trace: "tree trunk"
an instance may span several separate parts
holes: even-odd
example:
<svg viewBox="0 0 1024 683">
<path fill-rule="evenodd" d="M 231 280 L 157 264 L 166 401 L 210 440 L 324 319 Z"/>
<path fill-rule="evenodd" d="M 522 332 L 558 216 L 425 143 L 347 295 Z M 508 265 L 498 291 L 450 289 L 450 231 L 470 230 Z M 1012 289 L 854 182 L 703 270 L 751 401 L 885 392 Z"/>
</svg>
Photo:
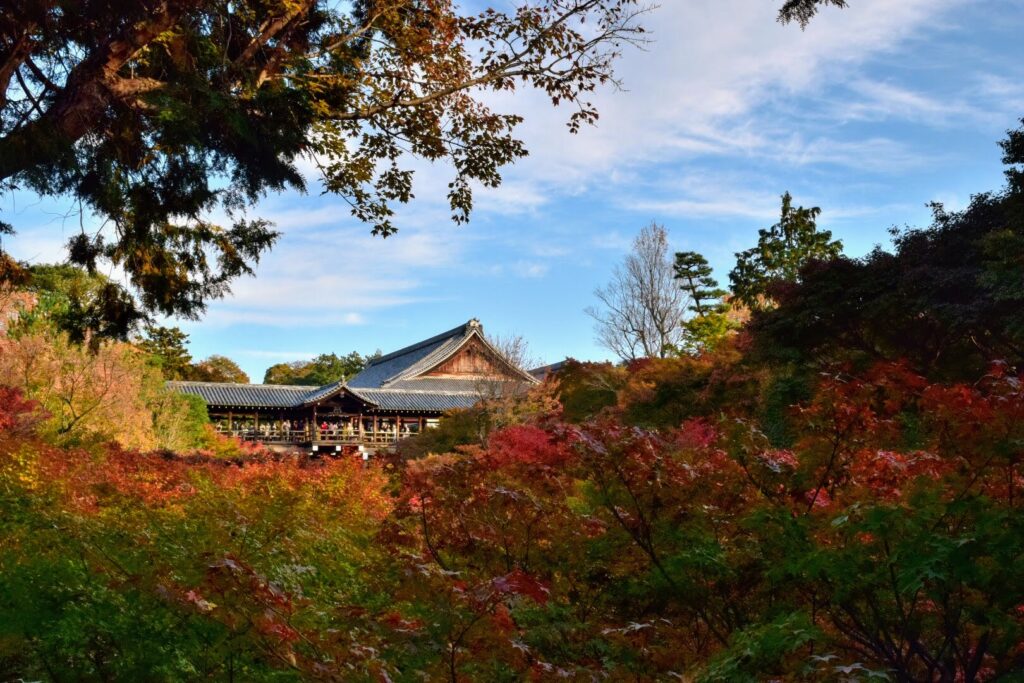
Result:
<svg viewBox="0 0 1024 683">
<path fill-rule="evenodd" d="M 119 35 L 112 37 L 73 69 L 50 107 L 38 118 L 19 127 L 0 139 L 0 181 L 36 166 L 56 161 L 95 126 L 103 111 L 125 90 L 119 82 L 118 71 L 143 48 L 159 35 L 172 27 L 186 11 L 198 4 L 199 0 L 162 0 L 151 9 L 146 19 L 131 26 Z"/>
</svg>

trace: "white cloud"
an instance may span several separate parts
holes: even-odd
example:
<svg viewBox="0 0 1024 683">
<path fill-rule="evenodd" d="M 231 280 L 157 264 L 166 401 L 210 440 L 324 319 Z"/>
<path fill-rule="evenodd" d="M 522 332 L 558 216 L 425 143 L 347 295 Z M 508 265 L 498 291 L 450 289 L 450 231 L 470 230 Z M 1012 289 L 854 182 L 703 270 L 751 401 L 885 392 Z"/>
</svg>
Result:
<svg viewBox="0 0 1024 683">
<path fill-rule="evenodd" d="M 630 205 L 631 209 L 648 211 L 662 215 L 696 217 L 737 216 L 761 219 L 770 218 L 777 210 L 778 198 L 774 196 L 770 199 L 758 199 L 752 202 L 734 198 L 724 198 L 720 200 L 642 200 L 634 202 Z"/>
<path fill-rule="evenodd" d="M 857 99 L 845 102 L 834 110 L 841 120 L 862 120 L 877 121 L 898 120 L 925 124 L 936 127 L 946 127 L 971 122 L 985 124 L 998 123 L 1004 116 L 990 107 L 974 105 L 970 101 L 980 101 L 986 87 L 975 88 L 970 100 L 947 94 L 941 96 L 928 94 L 890 82 L 860 78 L 850 83 L 850 89 Z M 989 93 L 994 96 L 998 96 L 995 91 Z M 984 98 L 989 101 L 994 98 Z"/>
<path fill-rule="evenodd" d="M 599 249 L 625 252 L 632 246 L 633 237 L 629 235 L 625 235 L 618 231 L 607 231 L 593 235 L 590 239 L 590 244 Z"/>
<path fill-rule="evenodd" d="M 457 266 L 469 241 L 448 225 L 432 230 L 410 228 L 386 239 L 370 235 L 366 227 L 345 216 L 340 216 L 337 226 L 329 223 L 317 227 L 310 221 L 309 228 L 295 232 L 287 230 L 275 248 L 263 257 L 253 278 L 243 278 L 234 283 L 232 296 L 212 303 L 205 322 L 212 325 L 259 324 L 283 327 L 297 325 L 321 328 L 367 324 L 371 313 L 431 299 L 424 291 L 430 274 Z M 271 210 L 260 214 L 276 222 L 296 217 L 296 212 Z M 315 208 L 310 213 L 316 217 L 328 214 Z"/>
<path fill-rule="evenodd" d="M 691 0 L 665 3 L 647 19 L 655 41 L 647 51 L 628 51 L 619 70 L 628 92 L 601 91 L 594 98 L 602 116 L 598 125 L 572 137 L 563 126 L 568 110 L 553 110 L 543 94 L 532 92 L 487 96 L 497 109 L 524 113 L 526 120 L 520 130 L 532 154 L 507 174 L 520 193 L 524 183 L 548 194 L 574 195 L 594 185 L 612 185 L 611 174 L 703 156 L 764 156 L 785 154 L 783 161 L 799 164 L 828 163 L 866 170 L 883 170 L 893 161 L 902 170 L 910 163 L 910 152 L 897 143 L 878 137 L 844 147 L 824 138 L 808 138 L 793 134 L 786 126 L 761 115 L 765 106 L 817 91 L 835 82 L 859 76 L 859 66 L 875 55 L 904 46 L 908 38 L 943 12 L 965 0 L 862 0 L 845 10 L 824 13 L 803 33 L 797 26 L 780 26 L 775 20 L 776 3 L 750 0 Z M 941 103 L 908 93 L 904 105 L 937 117 Z M 875 107 L 883 107 L 883 96 L 898 98 L 898 87 L 884 84 L 873 91 Z"/>
<path fill-rule="evenodd" d="M 512 265 L 512 271 L 518 276 L 524 278 L 540 278 L 546 275 L 550 269 L 549 265 L 541 263 L 525 261 L 519 261 Z"/>
<path fill-rule="evenodd" d="M 937 161 L 938 155 L 932 152 L 926 152 L 890 138 L 876 136 L 852 141 L 820 137 L 805 140 L 802 135 L 794 134 L 785 140 L 779 140 L 765 151 L 766 155 L 793 166 L 829 165 L 864 171 L 870 171 L 891 174 L 924 167 Z"/>
</svg>

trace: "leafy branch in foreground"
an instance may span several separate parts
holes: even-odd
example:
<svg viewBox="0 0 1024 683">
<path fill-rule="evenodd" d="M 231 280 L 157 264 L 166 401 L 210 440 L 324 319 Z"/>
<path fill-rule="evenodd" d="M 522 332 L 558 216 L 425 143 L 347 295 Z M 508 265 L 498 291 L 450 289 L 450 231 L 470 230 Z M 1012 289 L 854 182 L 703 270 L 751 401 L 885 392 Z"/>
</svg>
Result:
<svg viewBox="0 0 1024 683">
<path fill-rule="evenodd" d="M 818 12 L 822 6 L 832 6 L 840 8 L 848 7 L 846 0 L 788 0 L 779 11 L 779 22 L 788 23 L 795 21 L 805 28 Z"/>
<path fill-rule="evenodd" d="M 101 260 L 121 267 L 146 311 L 196 316 L 208 299 L 224 296 L 232 279 L 248 273 L 279 236 L 265 220 L 247 218 L 246 213 L 264 192 L 307 187 L 300 159 L 311 159 L 326 189 L 347 199 L 354 215 L 382 236 L 394 234 L 393 204 L 412 199 L 411 157 L 448 163 L 454 171 L 447 196 L 455 222 L 465 222 L 472 208 L 472 185 L 498 186 L 501 167 L 527 154 L 512 132 L 522 117 L 492 111 L 480 98 L 484 92 L 530 87 L 544 91 L 554 105 L 570 105 L 569 126 L 573 132 L 599 115 L 587 98 L 600 84 L 615 84 L 613 65 L 623 46 L 643 41 L 638 0 L 548 0 L 510 10 L 465 14 L 450 0 L 362 0 L 341 6 L 322 0 L 149 0 L 133 3 L 92 0 L 69 7 L 56 1 L 14 0 L 0 18 L 0 182 L 46 195 L 70 196 L 106 223 L 96 234 L 79 234 L 69 244 L 70 261 L 93 271 Z"/>
<path fill-rule="evenodd" d="M 647 40 L 640 19 L 651 8 L 638 0 L 544 0 L 504 10 L 489 7 L 473 15 L 449 0 L 359 0 L 342 4 L 319 0 L 86 0 L 71 7 L 56 0 L 10 0 L 0 18 L 0 188 L 69 197 L 103 222 L 97 233 L 82 232 L 69 243 L 70 262 L 91 270 L 101 262 L 121 268 L 145 311 L 196 317 L 209 299 L 224 296 L 234 278 L 248 274 L 279 236 L 266 221 L 246 215 L 262 194 L 289 188 L 304 190 L 312 174 L 351 205 L 351 213 L 382 237 L 395 233 L 394 205 L 413 200 L 413 158 L 444 163 L 453 170 L 446 197 L 455 223 L 468 221 L 473 205 L 473 186 L 499 186 L 502 168 L 529 153 L 513 133 L 522 116 L 494 111 L 485 102 L 486 92 L 534 88 L 546 94 L 553 106 L 569 106 L 568 127 L 573 133 L 599 116 L 589 97 L 600 85 L 618 85 L 613 66 L 624 48 Z M 842 6 L 838 0 L 787 1 L 779 18 L 805 23 L 823 1 Z M 0 277 L 14 279 L 19 270 L 4 258 Z M 15 227 L 0 220 L 0 234 Z"/>
</svg>

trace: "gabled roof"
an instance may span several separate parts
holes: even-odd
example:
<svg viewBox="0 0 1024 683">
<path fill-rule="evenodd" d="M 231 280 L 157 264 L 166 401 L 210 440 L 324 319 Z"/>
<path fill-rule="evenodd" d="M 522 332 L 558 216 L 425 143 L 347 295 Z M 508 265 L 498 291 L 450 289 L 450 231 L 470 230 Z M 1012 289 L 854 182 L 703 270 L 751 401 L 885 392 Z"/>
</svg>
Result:
<svg viewBox="0 0 1024 683">
<path fill-rule="evenodd" d="M 480 320 L 472 319 L 466 323 L 436 336 L 372 360 L 364 370 L 348 381 L 347 386 L 355 390 L 374 388 L 413 388 L 412 384 L 404 387 L 401 383 L 413 380 L 417 383 L 437 380 L 433 378 L 420 377 L 450 358 L 472 340 L 477 340 L 519 381 L 533 383 L 537 381 L 533 376 L 513 364 L 486 340 Z M 448 390 L 472 391 L 476 382 L 473 378 L 461 379 L 449 379 Z M 459 390 L 453 383 L 458 383 Z"/>
<path fill-rule="evenodd" d="M 298 408 L 318 403 L 342 393 L 348 393 L 374 409 L 419 412 L 443 412 L 451 409 L 472 407 L 481 400 L 480 380 L 472 377 L 436 377 L 423 375 L 449 359 L 473 339 L 481 343 L 516 379 L 507 381 L 535 384 L 538 380 L 508 360 L 484 338 L 479 320 L 474 319 L 443 333 L 372 360 L 364 370 L 348 381 L 344 380 L 320 387 L 189 382 L 168 382 L 168 386 L 180 392 L 198 395 L 212 406 L 248 408 Z"/>
<path fill-rule="evenodd" d="M 308 404 L 315 403 L 330 397 L 345 389 L 345 380 L 340 381 L 320 387 L 312 388 L 303 398 L 302 404 Z"/>
<path fill-rule="evenodd" d="M 442 356 L 449 351 L 456 349 L 467 336 L 467 328 L 474 321 L 471 321 L 443 333 L 372 360 L 367 365 L 362 371 L 348 381 L 348 385 L 354 389 L 365 388 L 379 388 L 397 376 L 406 373 L 409 369 L 419 367 L 424 360 L 436 356 L 440 351 Z"/>
</svg>

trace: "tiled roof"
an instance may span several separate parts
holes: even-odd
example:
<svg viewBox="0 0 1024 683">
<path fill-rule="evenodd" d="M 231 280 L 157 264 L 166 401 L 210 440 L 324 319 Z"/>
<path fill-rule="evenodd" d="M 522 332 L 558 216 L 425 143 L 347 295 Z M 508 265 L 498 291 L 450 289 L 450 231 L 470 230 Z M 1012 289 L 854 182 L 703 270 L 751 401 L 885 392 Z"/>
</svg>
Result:
<svg viewBox="0 0 1024 683">
<path fill-rule="evenodd" d="M 371 361 L 366 368 L 348 381 L 348 386 L 354 388 L 379 388 L 395 378 L 423 365 L 425 360 L 429 363 L 431 359 L 442 356 L 457 349 L 468 335 L 468 329 L 473 320 L 465 324 L 426 340 L 380 357 Z M 431 364 L 424 369 L 430 369 Z"/>
<path fill-rule="evenodd" d="M 471 379 L 464 379 L 448 377 L 422 377 L 411 379 L 394 381 L 387 384 L 384 388 L 392 390 L 420 391 L 479 393 L 482 387 L 487 386 L 486 381 Z"/>
<path fill-rule="evenodd" d="M 346 383 L 351 388 L 397 388 L 406 380 L 424 381 L 428 378 L 417 377 L 447 360 L 468 342 L 470 338 L 475 337 L 498 358 L 502 359 L 510 370 L 518 375 L 523 382 L 535 383 L 536 379 L 504 358 L 500 352 L 491 345 L 483 335 L 483 329 L 478 320 L 472 319 L 465 324 L 426 340 L 383 356 L 370 362 L 366 368 Z M 476 380 L 456 380 L 474 382 Z"/>
<path fill-rule="evenodd" d="M 549 375 L 554 375 L 564 368 L 568 361 L 568 359 L 555 363 L 535 368 L 528 371 L 530 375 L 531 375 L 537 379 L 542 380 Z"/>
<path fill-rule="evenodd" d="M 346 386 L 344 380 L 339 381 L 331 384 L 316 388 L 313 388 L 304 396 L 303 403 L 307 404 L 319 401 L 329 397 L 337 393 Z"/>
<path fill-rule="evenodd" d="M 416 412 L 443 412 L 449 410 L 470 408 L 477 404 L 481 397 L 476 393 L 458 393 L 424 392 L 381 389 L 356 389 L 352 393 L 376 405 L 381 410 L 392 410 Z"/>
<path fill-rule="evenodd" d="M 347 392 L 381 410 L 394 410 L 416 412 L 441 412 L 452 409 L 473 407 L 480 399 L 480 381 L 472 378 L 417 377 L 449 358 L 474 336 L 498 355 L 483 336 L 479 322 L 474 319 L 454 329 L 375 359 L 361 372 L 351 379 L 320 387 L 189 382 L 169 382 L 168 386 L 181 392 L 200 396 L 210 405 L 222 407 L 257 408 L 296 408 L 320 402 L 342 392 Z M 530 375 L 509 364 L 527 383 L 536 382 Z"/>
<path fill-rule="evenodd" d="M 317 388 L 307 386 L 239 384 L 177 381 L 167 383 L 169 387 L 181 393 L 191 394 L 199 396 L 209 405 L 239 407 L 287 408 L 303 405 L 305 396 Z"/>
</svg>

